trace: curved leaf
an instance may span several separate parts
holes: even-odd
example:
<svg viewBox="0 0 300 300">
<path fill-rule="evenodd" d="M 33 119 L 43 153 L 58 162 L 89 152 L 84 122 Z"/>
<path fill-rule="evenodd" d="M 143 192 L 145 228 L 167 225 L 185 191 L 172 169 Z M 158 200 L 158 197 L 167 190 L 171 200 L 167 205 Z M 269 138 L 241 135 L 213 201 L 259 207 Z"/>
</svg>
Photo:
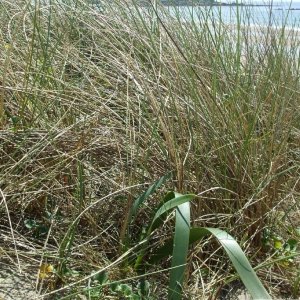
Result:
<svg viewBox="0 0 300 300">
<path fill-rule="evenodd" d="M 240 277 L 245 286 L 253 298 L 254 299 L 272 299 L 265 289 L 255 272 L 251 266 L 247 258 L 237 242 L 236 242 L 234 238 L 224 231 L 219 229 L 211 228 L 204 228 L 209 232 L 215 236 L 221 244 L 229 257 Z M 196 237 L 197 233 L 195 230 L 194 234 Z"/>
<path fill-rule="evenodd" d="M 189 240 L 190 226 L 190 203 L 186 202 L 178 206 L 176 210 L 176 217 L 175 230 L 173 250 L 172 261 L 172 268 L 170 273 L 169 296 L 168 298 L 171 300 L 181 299 L 182 293 L 182 288 L 184 276 L 186 262 L 188 253 Z"/>
<path fill-rule="evenodd" d="M 135 262 L 134 268 L 138 270 L 141 266 L 142 261 L 145 254 L 146 248 L 147 248 L 149 239 L 152 232 L 161 225 L 167 212 L 174 208 L 178 207 L 180 205 L 188 202 L 195 198 L 195 195 L 191 194 L 185 195 L 178 194 L 178 193 L 171 192 L 166 195 L 166 196 L 160 205 L 160 206 L 155 215 L 153 218 L 152 222 L 148 229 L 145 237 L 146 241 L 143 245 L 143 247 Z"/>
<path fill-rule="evenodd" d="M 160 217 L 170 210 L 184 203 L 188 202 L 192 200 L 197 196 L 193 194 L 180 195 L 182 194 L 174 193 L 174 198 L 163 204 L 157 211 L 150 226 L 148 230 L 148 234 L 149 234 L 159 226 L 161 222 L 160 219 Z"/>
<path fill-rule="evenodd" d="M 242 281 L 254 300 L 263 299 L 272 299 L 267 292 L 251 266 L 247 258 L 242 250 L 234 238 L 224 231 L 219 229 L 211 228 L 201 227 L 199 228 L 193 228 L 190 230 L 189 243 L 191 244 L 199 240 L 208 235 L 212 234 L 218 240 L 225 250 L 234 266 Z M 173 241 L 169 240 L 165 245 L 160 248 L 154 253 L 150 259 L 149 263 L 155 263 L 159 260 L 166 256 L 171 255 L 173 248 Z"/>
</svg>

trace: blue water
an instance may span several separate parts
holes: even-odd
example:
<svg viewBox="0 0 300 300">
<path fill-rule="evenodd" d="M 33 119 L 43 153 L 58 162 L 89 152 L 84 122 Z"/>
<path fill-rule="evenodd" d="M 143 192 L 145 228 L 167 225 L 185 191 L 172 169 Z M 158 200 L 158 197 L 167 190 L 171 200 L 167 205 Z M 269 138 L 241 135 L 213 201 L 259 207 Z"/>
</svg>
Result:
<svg viewBox="0 0 300 300">
<path fill-rule="evenodd" d="M 300 28 L 300 2 L 279 2 L 266 6 L 224 6 L 202 7 L 183 6 L 174 8 L 169 6 L 168 10 L 173 14 L 179 15 L 187 21 L 191 21 L 192 19 L 197 22 L 203 20 L 203 17 L 207 15 L 207 11 L 211 19 L 210 21 L 213 20 L 221 21 L 226 24 L 236 24 L 238 21 L 245 25 L 255 25 L 279 27 L 283 26 Z M 255 2 L 255 4 L 266 4 L 264 3 Z"/>
</svg>

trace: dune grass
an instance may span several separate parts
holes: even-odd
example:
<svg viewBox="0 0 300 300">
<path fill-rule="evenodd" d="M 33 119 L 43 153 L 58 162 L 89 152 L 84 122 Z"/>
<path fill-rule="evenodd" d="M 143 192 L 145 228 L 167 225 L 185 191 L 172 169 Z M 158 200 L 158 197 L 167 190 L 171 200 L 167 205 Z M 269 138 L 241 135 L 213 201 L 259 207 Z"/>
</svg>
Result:
<svg viewBox="0 0 300 300">
<path fill-rule="evenodd" d="M 199 10 L 187 19 L 180 17 L 180 9 L 175 9 L 170 13 L 157 3 L 141 9 L 134 1 L 106 0 L 93 7 L 83 0 L 17 1 L 1 1 L 0 8 L 1 82 L 0 103 L 0 217 L 0 248 L 3 255 L 17 263 L 26 258 L 38 275 L 41 266 L 50 265 L 55 271 L 37 280 L 37 289 L 55 299 L 74 299 L 83 293 L 90 299 L 116 297 L 130 286 L 137 292 L 139 275 L 128 265 L 141 241 L 138 233 L 151 222 L 152 212 L 167 190 L 198 195 L 197 201 L 191 203 L 191 221 L 194 227 L 213 227 L 223 229 L 235 237 L 257 271 L 259 277 L 273 297 L 299 297 L 299 262 L 297 246 L 299 242 L 300 142 L 300 42 L 299 33 L 282 24 L 280 28 L 251 28 L 238 16 L 237 25 L 226 25 L 211 17 L 210 10 Z M 184 294 L 193 299 L 206 299 L 219 296 L 224 291 L 223 284 L 236 279 L 236 274 L 218 245 L 206 242 L 194 246 L 189 253 Z M 168 260 L 149 269 L 146 277 L 152 299 L 165 299 L 168 289 Z M 171 170 L 172 178 L 166 181 L 161 192 L 151 195 L 134 214 L 135 221 L 131 222 L 133 205 L 146 188 Z M 153 233 L 148 248 L 162 245 L 174 228 L 173 219 L 169 217 L 162 228 Z M 103 277 L 93 281 L 93 273 L 105 269 L 111 282 L 127 283 L 110 290 L 105 284 L 101 289 L 96 283 L 104 283 Z M 134 245 L 125 248 L 128 224 Z"/>
</svg>

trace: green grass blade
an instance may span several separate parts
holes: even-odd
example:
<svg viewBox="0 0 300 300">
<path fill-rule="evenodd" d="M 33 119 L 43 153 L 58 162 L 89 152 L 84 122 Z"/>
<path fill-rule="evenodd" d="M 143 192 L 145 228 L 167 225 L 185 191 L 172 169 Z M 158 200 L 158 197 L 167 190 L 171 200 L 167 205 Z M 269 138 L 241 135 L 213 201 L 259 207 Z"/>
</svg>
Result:
<svg viewBox="0 0 300 300">
<path fill-rule="evenodd" d="M 124 224 L 123 230 L 122 230 L 120 235 L 122 243 L 122 244 L 126 245 L 125 248 L 128 248 L 130 243 L 130 239 L 129 226 L 133 223 L 140 205 L 151 195 L 164 184 L 167 180 L 171 178 L 172 173 L 170 172 L 160 178 L 155 182 L 143 193 L 135 200 L 128 214 L 128 216 Z"/>
<path fill-rule="evenodd" d="M 132 221 L 135 216 L 140 205 L 151 195 L 159 188 L 169 179 L 170 179 L 172 174 L 170 171 L 169 173 L 165 175 L 160 178 L 153 184 L 142 194 L 136 199 L 132 207 L 130 212 L 130 216 L 129 220 Z"/>
<path fill-rule="evenodd" d="M 175 230 L 173 250 L 172 263 L 172 268 L 170 273 L 169 296 L 168 295 L 169 300 L 178 300 L 182 298 L 182 288 L 184 276 L 186 262 L 188 253 L 189 240 L 190 226 L 190 203 L 186 202 L 178 206 L 176 210 L 176 217 Z"/>
</svg>

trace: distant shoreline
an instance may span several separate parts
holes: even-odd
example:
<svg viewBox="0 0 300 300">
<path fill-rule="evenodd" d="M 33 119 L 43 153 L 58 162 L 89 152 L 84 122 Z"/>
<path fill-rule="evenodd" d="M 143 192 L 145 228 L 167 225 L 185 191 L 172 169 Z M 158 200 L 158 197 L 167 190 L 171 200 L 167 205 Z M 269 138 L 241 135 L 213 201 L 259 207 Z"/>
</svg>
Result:
<svg viewBox="0 0 300 300">
<path fill-rule="evenodd" d="M 168 7 L 179 7 L 183 6 L 190 7 L 273 7 L 275 11 L 276 10 L 300 11 L 300 8 L 292 8 L 294 7 L 288 8 L 283 8 L 279 6 L 281 5 L 275 4 L 272 5 L 268 4 L 263 4 L 243 3 L 229 3 L 223 2 L 205 3 L 190 1 L 161 1 L 161 5 Z M 139 5 L 145 7 L 152 6 L 146 1 L 141 1 Z"/>
<path fill-rule="evenodd" d="M 241 3 L 236 3 L 232 2 L 232 3 L 207 1 L 208 2 L 203 1 L 199 1 L 177 0 L 171 0 L 167 1 L 161 1 L 162 6 L 174 7 L 179 6 L 183 6 L 210 7 L 215 6 L 220 7 L 218 6 L 235 7 L 269 7 L 270 5 L 269 4 L 265 4 Z M 150 6 L 149 2 L 144 0 L 145 1 L 141 0 L 140 5 L 145 6 Z M 271 5 L 274 7 L 278 6 L 276 5 Z"/>
<path fill-rule="evenodd" d="M 220 6 L 240 7 L 267 7 L 271 5 L 263 4 L 246 4 L 228 3 L 211 3 L 213 4 L 200 3 L 194 4 L 190 3 L 186 2 L 188 3 L 172 4 L 161 3 L 165 6 L 201 6 L 205 7 Z"/>
</svg>

